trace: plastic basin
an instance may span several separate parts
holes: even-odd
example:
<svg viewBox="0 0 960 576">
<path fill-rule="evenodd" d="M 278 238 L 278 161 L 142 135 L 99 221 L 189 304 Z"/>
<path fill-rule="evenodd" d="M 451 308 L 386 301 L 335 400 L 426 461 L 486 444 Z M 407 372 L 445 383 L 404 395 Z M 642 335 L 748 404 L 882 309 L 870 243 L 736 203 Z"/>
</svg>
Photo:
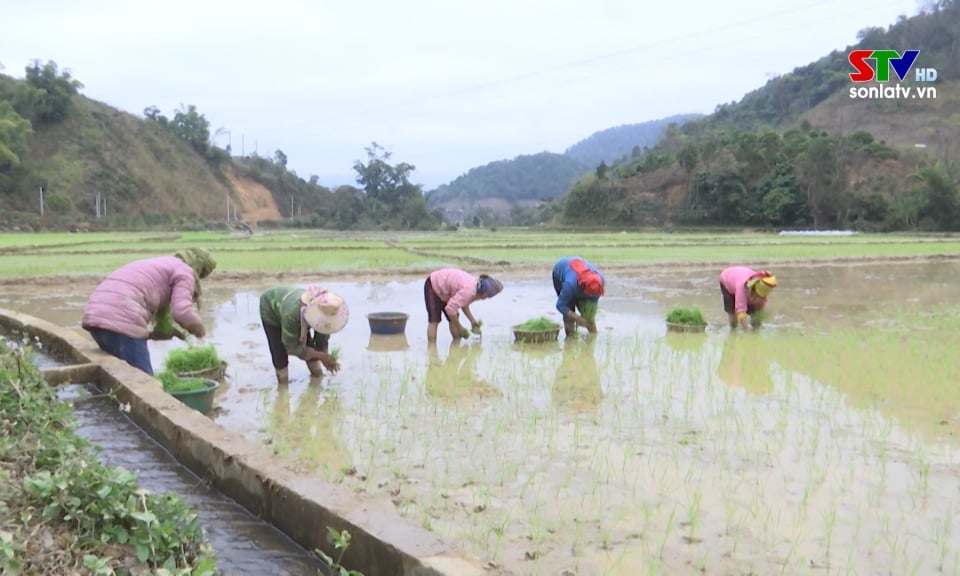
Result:
<svg viewBox="0 0 960 576">
<path fill-rule="evenodd" d="M 397 312 L 377 312 L 366 315 L 367 317 L 371 333 L 380 335 L 403 334 L 409 315 L 405 313 Z"/>
</svg>

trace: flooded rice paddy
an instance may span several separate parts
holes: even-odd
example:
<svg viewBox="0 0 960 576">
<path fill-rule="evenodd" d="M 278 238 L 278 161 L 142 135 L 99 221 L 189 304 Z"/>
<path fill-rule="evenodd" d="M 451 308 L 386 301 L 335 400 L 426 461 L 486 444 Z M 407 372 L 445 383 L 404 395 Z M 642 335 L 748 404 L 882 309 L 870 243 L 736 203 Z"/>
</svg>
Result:
<svg viewBox="0 0 960 576">
<path fill-rule="evenodd" d="M 769 301 L 770 320 L 757 334 L 730 334 L 722 308 L 714 269 L 609 277 L 595 336 L 524 348 L 513 343 L 510 326 L 540 314 L 557 319 L 549 277 L 504 277 L 506 288 L 497 298 L 474 304 L 474 315 L 484 321 L 484 336 L 453 346 L 444 325 L 437 347 L 427 346 L 421 279 L 359 283 L 323 282 L 349 299 L 352 321 L 330 344 L 341 349 L 342 372 L 311 381 L 304 363 L 291 359 L 291 385 L 278 391 L 258 316 L 258 294 L 270 284 L 236 286 L 209 282 L 203 293 L 209 338 L 229 364 L 227 385 L 220 390 L 215 420 L 265 444 L 297 468 L 375 498 L 389 499 L 408 520 L 462 543 L 476 555 L 522 574 L 960 574 L 958 441 L 960 437 L 960 362 L 954 350 L 959 333 L 960 267 L 950 262 L 888 265 L 788 267 L 775 270 L 781 284 Z M 89 286 L 0 294 L 0 305 L 68 326 L 76 326 Z M 666 335 L 662 318 L 676 305 L 701 306 L 711 324 L 706 334 Z M 371 336 L 364 316 L 381 310 L 410 313 L 406 334 L 391 339 Z M 155 368 L 172 345 L 165 343 L 152 346 Z"/>
</svg>

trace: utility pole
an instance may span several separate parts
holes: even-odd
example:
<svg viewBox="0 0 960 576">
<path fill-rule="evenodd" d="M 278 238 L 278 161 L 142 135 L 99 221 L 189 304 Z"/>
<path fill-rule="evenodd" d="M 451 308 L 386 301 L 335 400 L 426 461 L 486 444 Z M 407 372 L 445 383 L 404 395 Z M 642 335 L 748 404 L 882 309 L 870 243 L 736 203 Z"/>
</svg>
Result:
<svg viewBox="0 0 960 576">
<path fill-rule="evenodd" d="M 231 213 L 230 206 L 230 199 L 229 195 L 227 195 L 226 200 L 227 222 L 229 222 Z"/>
<path fill-rule="evenodd" d="M 245 157 L 245 136 L 241 134 L 241 157 Z"/>
<path fill-rule="evenodd" d="M 39 188 L 40 209 L 40 213 L 41 219 L 44 215 L 44 208 L 43 193 L 43 189 L 41 185 Z"/>
</svg>

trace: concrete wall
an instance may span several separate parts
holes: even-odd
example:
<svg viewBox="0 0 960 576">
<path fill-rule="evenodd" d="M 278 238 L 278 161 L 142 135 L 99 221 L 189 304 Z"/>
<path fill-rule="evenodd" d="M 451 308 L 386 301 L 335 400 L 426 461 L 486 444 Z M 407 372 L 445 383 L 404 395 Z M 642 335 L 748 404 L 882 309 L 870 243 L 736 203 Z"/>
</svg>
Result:
<svg viewBox="0 0 960 576">
<path fill-rule="evenodd" d="M 103 391 L 112 391 L 120 402 L 130 404 L 129 416 L 182 463 L 254 514 L 281 530 L 307 550 L 321 549 L 335 558 L 337 554 L 327 535 L 327 527 L 350 531 L 352 543 L 342 561 L 345 566 L 369 576 L 443 576 L 504 575 L 510 573 L 498 568 L 486 566 L 451 543 L 401 518 L 390 501 L 360 498 L 352 492 L 316 477 L 296 473 L 284 461 L 261 446 L 223 427 L 164 392 L 156 379 L 99 350 L 90 336 L 83 330 L 61 327 L 31 316 L 0 308 L 0 331 L 20 333 L 39 338 L 45 352 L 70 366 L 44 369 L 44 377 L 53 385 L 68 383 L 96 383 Z"/>
</svg>

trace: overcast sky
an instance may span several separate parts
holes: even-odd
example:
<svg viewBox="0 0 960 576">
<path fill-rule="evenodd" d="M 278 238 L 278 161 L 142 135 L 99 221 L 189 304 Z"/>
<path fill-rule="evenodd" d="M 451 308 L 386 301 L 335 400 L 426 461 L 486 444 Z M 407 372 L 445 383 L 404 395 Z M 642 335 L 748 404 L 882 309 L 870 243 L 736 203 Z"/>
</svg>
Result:
<svg viewBox="0 0 960 576">
<path fill-rule="evenodd" d="M 324 185 L 354 184 L 353 161 L 367 158 L 363 149 L 375 140 L 393 153 L 393 160 L 415 164 L 414 180 L 430 189 L 487 162 L 545 151 L 560 152 L 598 130 L 683 113 L 706 113 L 763 85 L 770 75 L 785 73 L 853 43 L 860 28 L 892 25 L 899 16 L 917 13 L 917 0 L 695 0 L 691 1 L 593 0 L 337 0 L 194 0 L 136 1 L 0 0 L 0 59 L 5 73 L 22 79 L 24 67 L 36 59 L 53 60 L 85 85 L 84 95 L 137 115 L 154 104 L 169 118 L 181 104 L 195 104 L 214 129 L 229 130 L 215 144 L 267 156 L 280 148 L 289 158 L 289 166 L 305 178 L 315 174 Z"/>
</svg>

